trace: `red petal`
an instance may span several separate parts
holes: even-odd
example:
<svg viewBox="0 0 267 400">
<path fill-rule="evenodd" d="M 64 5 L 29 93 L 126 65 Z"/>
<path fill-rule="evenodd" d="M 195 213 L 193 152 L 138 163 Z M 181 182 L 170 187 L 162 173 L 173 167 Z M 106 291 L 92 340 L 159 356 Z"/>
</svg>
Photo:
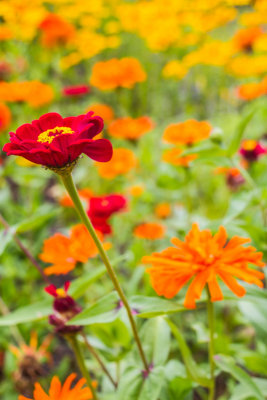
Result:
<svg viewBox="0 0 267 400">
<path fill-rule="evenodd" d="M 104 125 L 103 120 L 102 118 L 97 116 L 92 118 L 88 116 L 86 116 L 80 123 L 78 127 L 79 137 L 79 139 L 91 139 L 101 132 L 103 129 Z"/>
<path fill-rule="evenodd" d="M 64 126 L 63 119 L 58 113 L 47 113 L 40 117 L 39 120 L 36 120 L 32 121 L 32 125 L 36 128 L 41 132 L 51 129 L 57 126 Z"/>
<path fill-rule="evenodd" d="M 16 137 L 20 139 L 21 140 L 36 140 L 39 134 L 38 130 L 32 125 L 27 123 L 20 126 L 16 131 Z"/>
<path fill-rule="evenodd" d="M 84 139 L 70 145 L 69 149 L 72 153 L 72 159 L 77 158 L 80 154 L 84 153 L 89 157 L 96 161 L 102 162 L 106 162 L 110 160 L 112 156 L 113 152 L 112 146 L 109 140 L 105 139 L 92 140 L 88 139 Z"/>
</svg>

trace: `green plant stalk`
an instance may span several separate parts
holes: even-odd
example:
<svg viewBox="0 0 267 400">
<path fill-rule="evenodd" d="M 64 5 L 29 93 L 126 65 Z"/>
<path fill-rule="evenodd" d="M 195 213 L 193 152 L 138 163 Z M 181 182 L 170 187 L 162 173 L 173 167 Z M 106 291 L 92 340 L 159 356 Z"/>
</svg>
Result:
<svg viewBox="0 0 267 400">
<path fill-rule="evenodd" d="M 114 270 L 102 245 L 85 211 L 81 202 L 71 174 L 67 175 L 62 175 L 61 178 L 64 185 L 74 204 L 76 210 L 80 218 L 86 227 L 89 233 L 93 239 L 98 249 L 99 253 L 116 290 L 117 291 L 122 302 L 125 307 L 132 329 L 135 340 L 143 363 L 146 371 L 149 372 L 149 366 L 144 353 L 135 322 L 132 313 L 130 306 L 118 280 Z"/>
<path fill-rule="evenodd" d="M 208 316 L 209 334 L 210 335 L 209 340 L 209 354 L 210 374 L 211 384 L 209 390 L 209 395 L 208 400 L 214 400 L 215 390 L 215 373 L 214 352 L 214 308 L 210 295 L 208 288 L 207 289 L 207 312 Z"/>
<path fill-rule="evenodd" d="M 70 344 L 75 355 L 76 360 L 80 370 L 82 374 L 86 380 L 87 384 L 91 391 L 93 396 L 93 400 L 98 400 L 98 398 L 95 390 L 92 383 L 90 375 L 86 367 L 84 360 L 76 335 L 68 335 L 67 338 Z"/>
</svg>

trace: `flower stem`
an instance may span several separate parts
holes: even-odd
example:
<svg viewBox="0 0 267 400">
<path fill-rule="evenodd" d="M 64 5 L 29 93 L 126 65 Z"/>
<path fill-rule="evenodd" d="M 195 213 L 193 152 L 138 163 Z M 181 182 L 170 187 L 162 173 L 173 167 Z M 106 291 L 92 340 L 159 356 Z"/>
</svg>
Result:
<svg viewBox="0 0 267 400">
<path fill-rule="evenodd" d="M 214 400 L 215 390 L 215 373 L 214 352 L 214 307 L 210 297 L 210 293 L 207 287 L 207 312 L 208 316 L 209 332 L 210 335 L 209 340 L 209 352 L 210 374 L 211 382 L 208 400 Z"/>
<path fill-rule="evenodd" d="M 130 306 L 124 293 L 117 278 L 114 270 L 110 263 L 106 253 L 86 213 L 81 202 L 71 174 L 67 175 L 62 175 L 61 178 L 64 185 L 74 204 L 76 210 L 78 214 L 94 241 L 98 249 L 99 253 L 116 290 L 118 293 L 125 307 L 132 329 L 135 340 L 143 363 L 146 371 L 149 373 L 149 366 L 146 359 L 141 343 L 138 333 L 136 325 L 134 320 Z"/>
<path fill-rule="evenodd" d="M 79 367 L 82 374 L 86 380 L 87 384 L 91 391 L 93 396 L 93 400 L 98 400 L 98 398 L 95 390 L 92 383 L 90 375 L 85 365 L 84 359 L 78 342 L 77 339 L 76 335 L 68 335 L 67 338 L 72 348 L 75 355 L 75 357 Z"/>
<path fill-rule="evenodd" d="M 98 362 L 104 372 L 107 376 L 108 378 L 115 388 L 117 388 L 118 385 L 112 377 L 107 369 L 105 365 L 87 338 L 86 334 L 82 331 L 81 334 L 88 349 L 93 356 Z"/>
</svg>

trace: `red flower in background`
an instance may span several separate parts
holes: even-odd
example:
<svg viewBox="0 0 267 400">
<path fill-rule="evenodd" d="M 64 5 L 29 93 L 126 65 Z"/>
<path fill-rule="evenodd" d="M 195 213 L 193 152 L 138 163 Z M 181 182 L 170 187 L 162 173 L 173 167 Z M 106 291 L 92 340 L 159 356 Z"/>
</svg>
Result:
<svg viewBox="0 0 267 400">
<path fill-rule="evenodd" d="M 68 86 L 64 87 L 62 91 L 63 95 L 68 96 L 81 96 L 86 94 L 90 92 L 90 87 L 87 85 L 71 85 L 73 86 Z"/>
<path fill-rule="evenodd" d="M 255 140 L 244 140 L 239 151 L 239 152 L 243 157 L 243 158 L 249 162 L 252 162 L 257 161 L 260 156 L 265 154 L 267 153 L 267 149 L 259 142 Z"/>
<path fill-rule="evenodd" d="M 102 162 L 106 162 L 110 160 L 112 156 L 112 145 L 107 139 L 92 139 L 103 130 L 103 121 L 101 117 L 95 116 L 90 111 L 88 114 L 75 117 L 62 118 L 58 113 L 51 113 L 45 114 L 30 124 L 25 124 L 21 126 L 14 132 L 10 132 L 10 143 L 5 144 L 3 150 L 9 155 L 16 155 L 21 156 L 32 162 L 42 165 L 55 170 L 70 166 L 74 165 L 79 156 L 83 153 L 94 160 Z"/>
<path fill-rule="evenodd" d="M 97 197 L 93 197 L 89 199 L 89 204 L 88 215 L 94 227 L 99 231 L 105 234 L 108 234 L 112 232 L 111 226 L 108 224 L 108 220 L 111 216 L 113 214 L 120 211 L 126 207 L 127 201 L 125 197 L 121 195 L 115 194 L 110 195 Z"/>
</svg>

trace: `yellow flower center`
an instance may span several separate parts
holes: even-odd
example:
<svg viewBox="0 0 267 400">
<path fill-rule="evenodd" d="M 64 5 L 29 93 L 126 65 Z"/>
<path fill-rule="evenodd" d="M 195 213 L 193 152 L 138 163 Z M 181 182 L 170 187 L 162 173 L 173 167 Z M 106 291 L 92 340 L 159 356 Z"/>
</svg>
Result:
<svg viewBox="0 0 267 400">
<path fill-rule="evenodd" d="M 57 295 L 60 297 L 66 297 L 66 293 L 64 289 L 60 288 L 56 290 Z"/>
<path fill-rule="evenodd" d="M 247 140 L 243 142 L 243 149 L 247 151 L 251 151 L 255 149 L 257 145 L 257 141 L 253 140 Z"/>
<path fill-rule="evenodd" d="M 63 134 L 72 134 L 75 132 L 69 127 L 56 127 L 47 130 L 39 134 L 37 141 L 43 143 L 48 143 L 50 144 L 56 136 Z"/>
</svg>

